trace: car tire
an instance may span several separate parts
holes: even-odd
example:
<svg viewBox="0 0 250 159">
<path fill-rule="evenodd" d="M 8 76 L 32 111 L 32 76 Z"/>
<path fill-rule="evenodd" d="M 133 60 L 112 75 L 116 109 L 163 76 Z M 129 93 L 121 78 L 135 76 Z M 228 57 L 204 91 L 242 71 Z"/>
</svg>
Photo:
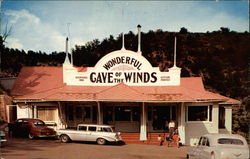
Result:
<svg viewBox="0 0 250 159">
<path fill-rule="evenodd" d="M 70 139 L 68 135 L 63 134 L 63 135 L 60 136 L 60 138 L 61 142 L 66 143 L 70 141 Z"/>
<path fill-rule="evenodd" d="M 189 155 L 187 153 L 186 158 L 187 159 L 189 159 Z"/>
<path fill-rule="evenodd" d="M 30 138 L 28 139 L 32 139 L 31 140 L 35 138 L 33 134 L 29 133 L 28 137 Z"/>
<path fill-rule="evenodd" d="M 105 145 L 107 141 L 106 140 L 102 138 L 98 138 L 96 142 L 97 142 L 98 145 Z"/>
</svg>

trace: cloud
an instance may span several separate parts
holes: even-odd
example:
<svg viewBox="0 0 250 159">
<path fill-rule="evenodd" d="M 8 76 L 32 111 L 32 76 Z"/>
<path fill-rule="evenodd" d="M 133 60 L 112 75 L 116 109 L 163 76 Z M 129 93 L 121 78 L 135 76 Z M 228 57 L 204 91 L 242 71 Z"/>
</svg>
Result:
<svg viewBox="0 0 250 159">
<path fill-rule="evenodd" d="M 63 51 L 64 49 L 64 44 L 65 38 L 61 33 L 56 30 L 49 24 L 42 22 L 39 17 L 31 13 L 27 10 L 7 10 L 5 14 L 5 15 L 9 17 L 9 24 L 13 27 L 10 37 L 12 37 L 7 39 L 7 46 L 19 49 L 39 51 L 40 50 L 49 53 L 53 51 Z"/>
<path fill-rule="evenodd" d="M 13 17 L 10 22 L 12 24 L 18 23 L 17 22 L 22 20 L 26 20 L 26 19 L 33 22 L 33 23 L 38 24 L 40 23 L 40 19 L 34 15 L 33 15 L 26 10 L 22 10 L 18 11 L 14 10 L 7 10 L 5 14 L 8 16 L 12 16 Z"/>
<path fill-rule="evenodd" d="M 36 51 L 40 50 L 49 53 L 53 51 L 64 51 L 65 47 L 65 39 L 68 34 L 67 23 L 70 23 L 70 41 L 71 47 L 83 44 L 94 39 L 102 40 L 110 35 L 116 37 L 122 32 L 126 33 L 130 31 L 137 33 L 136 25 L 141 23 L 143 32 L 147 32 L 151 30 L 161 29 L 165 31 L 179 31 L 182 26 L 193 32 L 202 32 L 219 30 L 222 27 L 226 27 L 236 31 L 242 31 L 249 30 L 248 18 L 244 16 L 240 16 L 238 12 L 234 16 L 233 11 L 227 12 L 228 2 L 203 2 L 179 1 L 175 2 L 171 1 L 129 1 L 125 2 L 111 1 L 60 1 L 33 1 L 31 2 L 19 2 L 19 8 L 14 6 L 15 10 L 7 8 L 5 14 L 13 26 L 13 31 L 8 41 L 8 46 L 13 46 L 27 50 L 32 50 Z M 245 11 L 247 15 L 249 11 Z M 4 3 L 11 3 L 7 1 Z"/>
<path fill-rule="evenodd" d="M 23 45 L 21 44 L 19 39 L 13 38 L 9 37 L 11 38 L 8 38 L 8 42 L 7 40 L 6 45 L 10 48 L 16 48 L 22 50 L 23 49 Z"/>
</svg>

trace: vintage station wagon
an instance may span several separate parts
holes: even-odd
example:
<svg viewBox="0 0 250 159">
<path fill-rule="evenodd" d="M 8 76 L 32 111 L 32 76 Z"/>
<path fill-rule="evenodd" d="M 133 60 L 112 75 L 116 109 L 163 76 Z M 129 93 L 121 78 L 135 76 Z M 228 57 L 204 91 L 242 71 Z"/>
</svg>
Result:
<svg viewBox="0 0 250 159">
<path fill-rule="evenodd" d="M 102 145 L 106 144 L 108 142 L 118 142 L 122 140 L 120 134 L 120 132 L 114 132 L 114 128 L 112 126 L 108 125 L 104 125 L 88 124 L 79 124 L 76 130 L 70 129 L 65 129 L 57 130 L 57 134 L 60 140 L 65 143 L 71 141 L 86 141 L 97 142 L 97 144 Z"/>
</svg>

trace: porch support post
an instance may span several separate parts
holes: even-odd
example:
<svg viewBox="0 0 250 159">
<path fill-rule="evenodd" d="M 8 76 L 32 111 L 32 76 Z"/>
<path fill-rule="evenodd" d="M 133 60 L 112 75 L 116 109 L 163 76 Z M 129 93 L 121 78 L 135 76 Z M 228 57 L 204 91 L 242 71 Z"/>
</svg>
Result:
<svg viewBox="0 0 250 159">
<path fill-rule="evenodd" d="M 226 106 L 225 109 L 225 127 L 229 134 L 233 133 L 232 132 L 232 107 L 230 106 Z"/>
<path fill-rule="evenodd" d="M 146 132 L 147 128 L 146 123 L 147 123 L 146 118 L 146 113 L 145 104 L 143 101 L 142 106 L 141 120 L 140 131 L 140 139 L 141 141 L 146 140 L 147 140 L 147 130 Z"/>
<path fill-rule="evenodd" d="M 98 115 L 97 120 L 98 118 L 97 124 L 103 124 L 103 117 L 101 111 L 101 107 L 100 102 L 97 102 L 97 109 Z"/>
<path fill-rule="evenodd" d="M 213 106 L 212 113 L 212 123 L 213 129 L 212 130 L 214 131 L 209 133 L 219 133 L 219 105 L 218 104 L 214 104 Z"/>
<path fill-rule="evenodd" d="M 185 141 L 185 117 L 186 119 L 185 114 L 185 106 L 183 102 L 182 102 L 180 107 L 180 111 L 179 116 L 180 114 L 178 128 L 180 138 L 180 142 L 183 144 L 187 143 Z"/>
<path fill-rule="evenodd" d="M 60 124 L 60 128 L 66 128 L 67 126 L 66 117 L 65 110 L 62 109 L 64 108 L 65 109 L 64 103 L 61 103 L 59 100 L 58 102 L 58 113 Z"/>
<path fill-rule="evenodd" d="M 10 106 L 8 105 L 6 105 L 6 113 L 7 121 L 9 124 L 10 120 Z"/>
<path fill-rule="evenodd" d="M 39 118 L 38 117 L 37 110 L 37 106 L 34 106 L 33 113 L 35 114 L 33 114 L 35 119 Z"/>
</svg>

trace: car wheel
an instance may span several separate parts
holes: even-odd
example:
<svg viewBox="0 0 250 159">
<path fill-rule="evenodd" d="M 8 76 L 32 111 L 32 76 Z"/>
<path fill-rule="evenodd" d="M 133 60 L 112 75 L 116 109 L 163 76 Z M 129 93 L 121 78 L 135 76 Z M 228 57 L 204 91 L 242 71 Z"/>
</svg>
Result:
<svg viewBox="0 0 250 159">
<path fill-rule="evenodd" d="M 60 138 L 61 142 L 66 143 L 70 141 L 70 139 L 68 135 L 61 135 Z"/>
<path fill-rule="evenodd" d="M 97 140 L 97 144 L 101 145 L 105 145 L 106 144 L 106 140 L 102 138 L 98 138 Z"/>
<path fill-rule="evenodd" d="M 189 159 L 189 155 L 187 153 L 186 158 L 187 159 Z"/>
<path fill-rule="evenodd" d="M 35 138 L 33 134 L 29 133 L 28 137 L 30 138 L 28 139 L 34 139 Z"/>
</svg>

